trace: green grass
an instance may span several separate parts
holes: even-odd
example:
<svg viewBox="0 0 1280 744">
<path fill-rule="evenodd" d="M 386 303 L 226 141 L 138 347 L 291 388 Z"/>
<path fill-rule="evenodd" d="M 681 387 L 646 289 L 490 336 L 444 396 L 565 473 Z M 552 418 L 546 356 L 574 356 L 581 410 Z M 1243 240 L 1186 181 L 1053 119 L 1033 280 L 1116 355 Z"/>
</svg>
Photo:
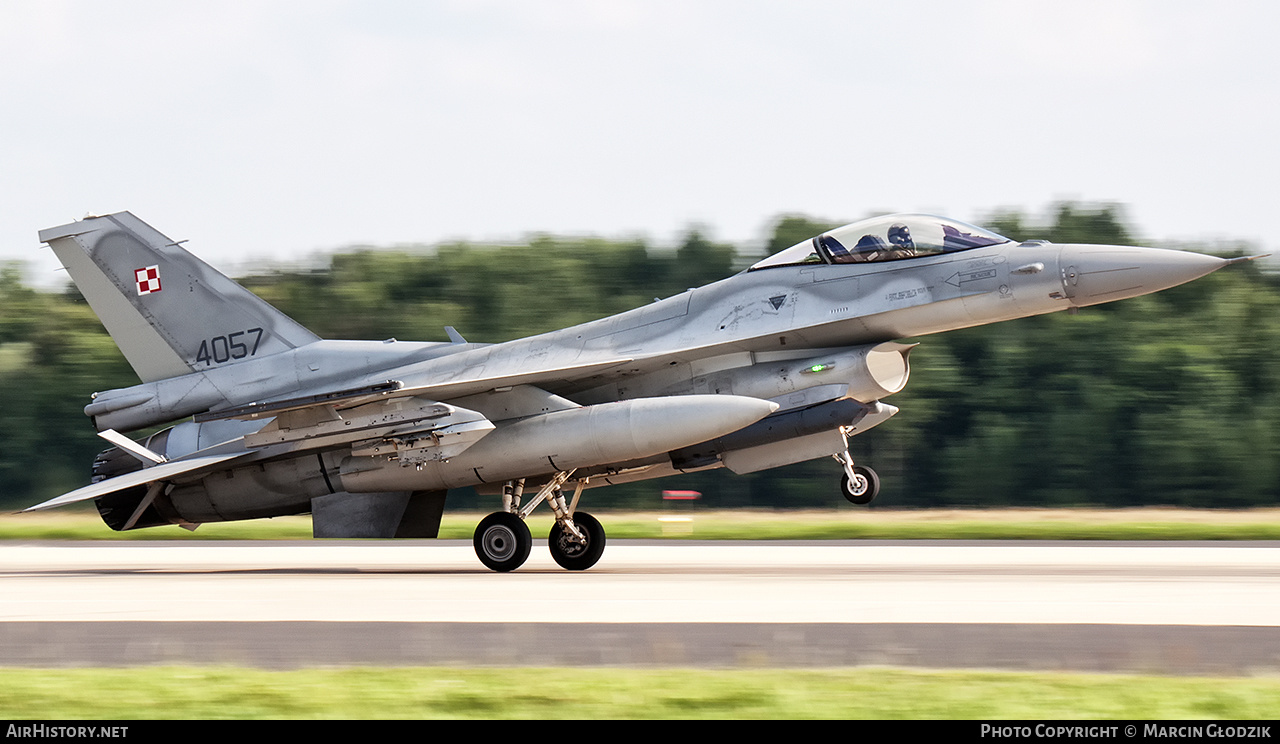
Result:
<svg viewBox="0 0 1280 744">
<path fill-rule="evenodd" d="M 224 667 L 142 667 L 118 669 L 0 669 L 0 719 L 238 719 L 269 718 L 388 719 L 392 718 L 553 719 L 730 718 L 757 719 L 1274 719 L 1280 716 L 1280 679 L 1183 677 L 877 669 L 797 670 L 793 669 L 735 670 L 560 668 L 475 669 L 441 668 L 258 670 Z"/>
<path fill-rule="evenodd" d="M 912 539 L 1193 540 L 1280 540 L 1280 509 L 1208 510 L 1144 508 L 1136 509 L 1003 509 L 939 510 L 835 509 L 828 511 L 690 511 L 677 514 L 688 522 L 663 521 L 672 514 L 623 512 L 598 513 L 611 539 L 644 538 L 735 540 Z M 310 539 L 310 519 L 306 516 L 203 525 L 194 533 L 172 525 L 119 533 L 106 528 L 93 510 L 43 512 L 0 516 L 0 540 L 153 540 L 176 539 L 232 540 Z M 483 514 L 446 514 L 441 527 L 441 538 L 469 539 Z M 528 520 L 535 538 L 545 536 L 553 522 L 544 508 Z"/>
</svg>

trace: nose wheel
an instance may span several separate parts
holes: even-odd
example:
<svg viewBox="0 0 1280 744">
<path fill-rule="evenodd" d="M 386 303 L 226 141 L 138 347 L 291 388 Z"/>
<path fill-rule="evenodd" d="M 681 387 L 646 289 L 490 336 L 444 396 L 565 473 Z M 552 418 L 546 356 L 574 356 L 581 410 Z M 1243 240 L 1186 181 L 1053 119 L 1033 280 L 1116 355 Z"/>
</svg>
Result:
<svg viewBox="0 0 1280 744">
<path fill-rule="evenodd" d="M 879 477 L 872 469 L 862 466 L 854 466 L 852 478 L 849 474 L 842 474 L 841 479 L 841 494 L 850 502 L 857 505 L 865 505 L 870 503 L 878 494 L 880 487 Z"/>
<path fill-rule="evenodd" d="M 837 454 L 832 457 L 842 465 L 845 471 L 841 478 L 841 494 L 850 502 L 856 505 L 867 505 L 877 496 L 880 489 L 880 478 L 870 467 L 854 466 L 852 458 L 847 451 Z"/>
</svg>

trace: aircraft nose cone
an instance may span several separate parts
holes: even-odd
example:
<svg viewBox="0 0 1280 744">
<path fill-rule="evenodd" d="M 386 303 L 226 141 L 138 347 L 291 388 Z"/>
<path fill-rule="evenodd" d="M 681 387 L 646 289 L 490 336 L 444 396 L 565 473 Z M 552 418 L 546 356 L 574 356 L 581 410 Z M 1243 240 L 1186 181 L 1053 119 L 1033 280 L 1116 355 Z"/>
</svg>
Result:
<svg viewBox="0 0 1280 744">
<path fill-rule="evenodd" d="M 1145 295 L 1182 284 L 1204 276 L 1228 264 L 1227 260 L 1194 252 L 1149 248 L 1113 246 L 1073 245 L 1064 247 L 1060 260 L 1064 290 L 1073 305 L 1080 307 Z"/>
</svg>

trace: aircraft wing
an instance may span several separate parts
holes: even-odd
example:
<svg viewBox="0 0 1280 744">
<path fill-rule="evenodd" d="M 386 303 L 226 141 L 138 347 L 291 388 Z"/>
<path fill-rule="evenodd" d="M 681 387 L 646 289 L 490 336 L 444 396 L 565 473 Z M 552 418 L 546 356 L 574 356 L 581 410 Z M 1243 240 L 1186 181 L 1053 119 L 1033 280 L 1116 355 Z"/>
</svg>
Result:
<svg viewBox="0 0 1280 744">
<path fill-rule="evenodd" d="M 503 375 L 447 381 L 401 389 L 398 394 L 427 397 L 444 400 L 491 391 L 495 389 L 522 385 L 543 386 L 552 381 L 559 382 L 583 378 L 635 361 L 630 357 L 610 359 L 605 361 Z"/>
<path fill-rule="evenodd" d="M 612 359 L 604 361 L 547 370 L 525 371 L 514 374 L 448 380 L 433 384 L 406 386 L 397 380 L 285 399 L 251 403 L 195 415 L 195 421 L 273 419 L 259 431 L 243 436 L 244 447 L 269 451 L 270 456 L 353 444 L 361 452 L 364 445 L 375 440 L 392 443 L 400 460 L 415 463 L 452 458 L 494 430 L 490 417 L 497 413 L 506 419 L 578 406 L 531 383 L 552 378 L 583 377 L 626 364 L 631 359 Z M 477 405 L 480 410 L 444 403 L 443 399 L 456 400 L 467 406 Z M 496 392 L 495 396 L 483 404 L 474 397 Z"/>
<path fill-rule="evenodd" d="M 544 380 L 551 376 L 585 376 L 628 363 L 631 359 L 612 359 L 607 361 L 548 370 L 449 381 L 409 387 L 395 380 L 281 400 L 253 403 L 195 415 L 196 422 L 224 419 L 274 419 L 262 429 L 241 439 L 245 450 L 197 455 L 181 460 L 169 461 L 94 483 L 24 510 L 37 511 L 97 498 L 126 489 L 183 476 L 195 476 L 221 468 L 232 460 L 268 458 L 291 452 L 332 447 L 380 437 L 392 438 L 402 460 L 412 462 L 451 458 L 495 429 L 492 423 L 480 412 L 438 402 L 441 398 L 456 398 L 507 388 L 538 392 L 540 405 L 559 400 L 561 407 L 574 405 L 530 386 L 531 382 Z"/>
<path fill-rule="evenodd" d="M 186 459 L 167 462 L 137 471 L 106 479 L 78 489 L 53 499 L 23 510 L 25 512 L 42 510 L 93 499 L 133 487 L 146 485 L 153 482 L 167 480 L 182 475 L 192 475 L 207 471 L 212 471 L 215 467 L 234 459 L 254 456 L 254 452 L 241 452 L 229 454 L 200 455 Z"/>
<path fill-rule="evenodd" d="M 619 358 L 600 362 L 513 374 L 445 381 L 438 383 L 406 387 L 398 381 L 392 380 L 372 385 L 281 400 L 254 403 L 197 414 L 193 420 L 200 422 L 224 419 L 243 419 L 248 420 L 276 416 L 282 412 L 332 406 L 336 411 L 358 407 L 372 402 L 412 397 L 434 400 L 446 400 L 491 391 L 495 389 L 529 385 L 537 386 L 552 378 L 559 380 L 571 377 L 584 377 L 631 362 L 632 358 Z"/>
</svg>

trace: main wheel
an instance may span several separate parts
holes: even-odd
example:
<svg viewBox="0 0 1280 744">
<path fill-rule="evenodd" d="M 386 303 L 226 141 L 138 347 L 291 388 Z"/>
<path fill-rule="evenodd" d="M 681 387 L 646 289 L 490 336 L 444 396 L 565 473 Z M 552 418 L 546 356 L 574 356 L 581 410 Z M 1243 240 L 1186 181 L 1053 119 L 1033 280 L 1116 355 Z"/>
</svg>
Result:
<svg viewBox="0 0 1280 744">
<path fill-rule="evenodd" d="M 850 479 L 847 473 L 841 476 L 841 492 L 847 500 L 856 505 L 862 505 L 869 504 L 878 494 L 880 487 L 880 481 L 878 475 L 870 468 L 856 465 L 853 469 L 854 479 Z"/>
<path fill-rule="evenodd" d="M 473 541 L 476 553 L 481 562 L 490 569 L 503 572 L 514 570 L 523 564 L 529 556 L 532 544 L 531 533 L 526 523 L 514 514 L 506 512 L 496 512 L 485 517 L 476 528 Z"/>
<path fill-rule="evenodd" d="M 551 554 L 556 563 L 567 570 L 585 570 L 595 565 L 602 555 L 605 545 L 605 532 L 599 521 L 586 512 L 576 512 L 573 516 L 573 522 L 586 537 L 585 542 L 578 541 L 573 535 L 561 527 L 559 523 L 554 524 L 549 535 L 549 546 Z"/>
</svg>

